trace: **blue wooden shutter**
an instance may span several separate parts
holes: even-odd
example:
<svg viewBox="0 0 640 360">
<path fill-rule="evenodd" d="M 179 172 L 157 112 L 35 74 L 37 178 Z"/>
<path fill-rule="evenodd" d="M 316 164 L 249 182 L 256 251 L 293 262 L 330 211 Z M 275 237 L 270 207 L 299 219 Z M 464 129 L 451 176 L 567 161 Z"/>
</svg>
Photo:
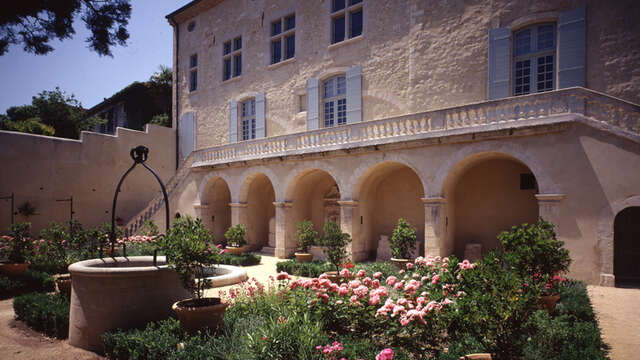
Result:
<svg viewBox="0 0 640 360">
<path fill-rule="evenodd" d="M 306 85 L 307 93 L 306 97 L 307 101 L 307 130 L 313 130 L 318 128 L 319 123 L 318 119 L 319 115 L 319 106 L 318 102 L 319 98 L 319 80 L 316 78 L 309 78 L 307 81 L 307 87 Z"/>
<path fill-rule="evenodd" d="M 188 112 L 183 114 L 180 120 L 180 149 L 182 158 L 186 158 L 195 148 L 195 118 L 193 112 Z"/>
<path fill-rule="evenodd" d="M 230 107 L 229 114 L 229 142 L 234 143 L 238 142 L 238 105 L 237 101 L 231 99 L 229 109 Z"/>
<path fill-rule="evenodd" d="M 346 89 L 347 111 L 346 115 L 348 124 L 360 122 L 362 121 L 362 82 L 361 65 L 357 65 L 347 70 L 346 75 Z"/>
<path fill-rule="evenodd" d="M 576 86 L 585 86 L 585 69 L 586 47 L 586 15 L 585 6 L 567 11 L 560 15 L 558 22 L 558 88 L 564 88 Z"/>
<path fill-rule="evenodd" d="M 266 136 L 265 125 L 265 97 L 264 93 L 258 93 L 255 98 L 256 124 L 256 138 L 263 138 Z"/>
<path fill-rule="evenodd" d="M 488 69 L 488 85 L 487 90 L 489 99 L 498 99 L 510 96 L 510 43 L 511 45 L 509 28 L 497 28 L 489 30 Z"/>
</svg>

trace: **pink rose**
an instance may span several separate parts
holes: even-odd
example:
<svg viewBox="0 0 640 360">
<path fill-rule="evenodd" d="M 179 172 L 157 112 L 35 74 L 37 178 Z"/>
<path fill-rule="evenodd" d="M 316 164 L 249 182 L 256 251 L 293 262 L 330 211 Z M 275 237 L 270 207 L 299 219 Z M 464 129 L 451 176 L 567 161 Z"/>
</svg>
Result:
<svg viewBox="0 0 640 360">
<path fill-rule="evenodd" d="M 364 270 L 360 270 L 357 272 L 357 276 L 362 278 L 366 276 L 366 271 Z"/>
<path fill-rule="evenodd" d="M 222 249 L 220 252 L 220 254 L 225 254 L 227 251 L 227 249 Z"/>
<path fill-rule="evenodd" d="M 285 272 L 281 272 L 277 274 L 276 277 L 277 280 L 285 280 L 289 279 L 289 274 Z"/>
<path fill-rule="evenodd" d="M 394 353 L 392 349 L 388 348 L 387 348 L 383 350 L 377 355 L 376 356 L 376 360 L 393 360 Z"/>
<path fill-rule="evenodd" d="M 373 273 L 373 278 L 375 279 L 379 279 L 382 275 L 382 273 L 380 272 L 377 272 Z"/>
<path fill-rule="evenodd" d="M 387 285 L 392 286 L 397 282 L 397 278 L 395 276 L 392 276 L 388 277 L 386 281 Z"/>
</svg>

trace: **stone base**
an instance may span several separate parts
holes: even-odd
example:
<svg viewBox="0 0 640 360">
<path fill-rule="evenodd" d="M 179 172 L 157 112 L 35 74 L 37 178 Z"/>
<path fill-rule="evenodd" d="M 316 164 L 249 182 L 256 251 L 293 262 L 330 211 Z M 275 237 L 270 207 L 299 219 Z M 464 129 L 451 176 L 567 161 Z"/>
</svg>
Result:
<svg viewBox="0 0 640 360">
<path fill-rule="evenodd" d="M 275 254 L 276 249 L 275 247 L 265 246 L 259 251 L 259 254 L 269 256 L 274 256 Z"/>
<path fill-rule="evenodd" d="M 276 246 L 275 251 L 275 257 L 282 259 L 284 259 L 289 258 L 293 256 L 296 250 L 296 248 L 277 248 Z"/>
<path fill-rule="evenodd" d="M 612 274 L 607 274 L 601 273 L 600 276 L 600 280 L 599 284 L 600 286 L 613 287 L 615 286 L 615 276 Z"/>
</svg>

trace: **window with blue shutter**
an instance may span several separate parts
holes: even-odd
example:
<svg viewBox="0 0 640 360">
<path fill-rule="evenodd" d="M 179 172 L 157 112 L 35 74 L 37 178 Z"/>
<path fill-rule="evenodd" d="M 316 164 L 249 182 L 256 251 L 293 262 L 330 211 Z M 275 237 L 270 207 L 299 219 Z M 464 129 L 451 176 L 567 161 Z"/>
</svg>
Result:
<svg viewBox="0 0 640 360">
<path fill-rule="evenodd" d="M 195 150 L 195 117 L 193 112 L 187 112 L 182 115 L 180 119 L 179 130 L 180 151 L 182 158 L 186 158 L 191 152 Z"/>
<path fill-rule="evenodd" d="M 231 100 L 229 108 L 229 143 L 234 143 L 238 142 L 238 104 L 236 100 Z"/>
<path fill-rule="evenodd" d="M 307 113 L 307 130 L 314 130 L 318 128 L 319 124 L 319 80 L 316 78 L 311 78 L 307 80 L 306 91 Z"/>
<path fill-rule="evenodd" d="M 558 88 L 564 88 L 576 86 L 585 86 L 586 37 L 586 11 L 585 6 L 570 10 L 560 15 L 558 22 Z"/>
</svg>

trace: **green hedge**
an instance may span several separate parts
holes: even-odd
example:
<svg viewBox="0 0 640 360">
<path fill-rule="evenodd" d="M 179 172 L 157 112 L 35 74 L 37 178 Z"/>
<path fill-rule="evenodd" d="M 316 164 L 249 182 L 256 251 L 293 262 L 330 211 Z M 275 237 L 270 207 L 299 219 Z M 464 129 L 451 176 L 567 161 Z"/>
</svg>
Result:
<svg viewBox="0 0 640 360">
<path fill-rule="evenodd" d="M 250 253 L 245 253 L 247 254 L 238 255 L 222 254 L 220 263 L 222 264 L 238 266 L 249 266 L 256 265 L 260 264 L 262 256 Z"/>
<path fill-rule="evenodd" d="M 121 330 L 106 333 L 102 336 L 105 349 L 105 354 L 112 359 L 167 359 L 171 353 L 175 352 L 177 348 L 177 344 L 182 341 L 180 326 L 178 321 L 171 318 L 165 321 L 148 324 L 144 330 L 131 330 L 127 331 Z"/>
<path fill-rule="evenodd" d="M 32 293 L 16 297 L 13 302 L 13 308 L 18 320 L 24 321 L 27 325 L 36 330 L 45 333 L 46 335 L 63 339 L 67 338 L 69 329 L 69 315 L 70 303 L 69 298 L 62 294 Z"/>
<path fill-rule="evenodd" d="M 54 281 L 51 275 L 43 272 L 27 269 L 23 275 L 10 277 L 2 275 L 0 275 L 0 299 L 5 299 L 32 292 L 50 292 L 54 290 Z"/>
<path fill-rule="evenodd" d="M 313 260 L 312 262 L 302 263 L 294 259 L 292 260 L 278 262 L 276 266 L 278 272 L 286 272 L 291 275 L 310 277 L 316 277 L 328 271 L 335 271 L 331 264 L 321 260 Z M 391 263 L 385 262 L 373 262 L 371 263 L 356 263 L 354 268 L 351 269 L 352 272 L 356 272 L 360 270 L 364 270 L 367 272 L 367 276 L 371 277 L 374 272 L 381 272 L 385 278 L 391 275 L 397 275 L 397 270 Z"/>
</svg>

